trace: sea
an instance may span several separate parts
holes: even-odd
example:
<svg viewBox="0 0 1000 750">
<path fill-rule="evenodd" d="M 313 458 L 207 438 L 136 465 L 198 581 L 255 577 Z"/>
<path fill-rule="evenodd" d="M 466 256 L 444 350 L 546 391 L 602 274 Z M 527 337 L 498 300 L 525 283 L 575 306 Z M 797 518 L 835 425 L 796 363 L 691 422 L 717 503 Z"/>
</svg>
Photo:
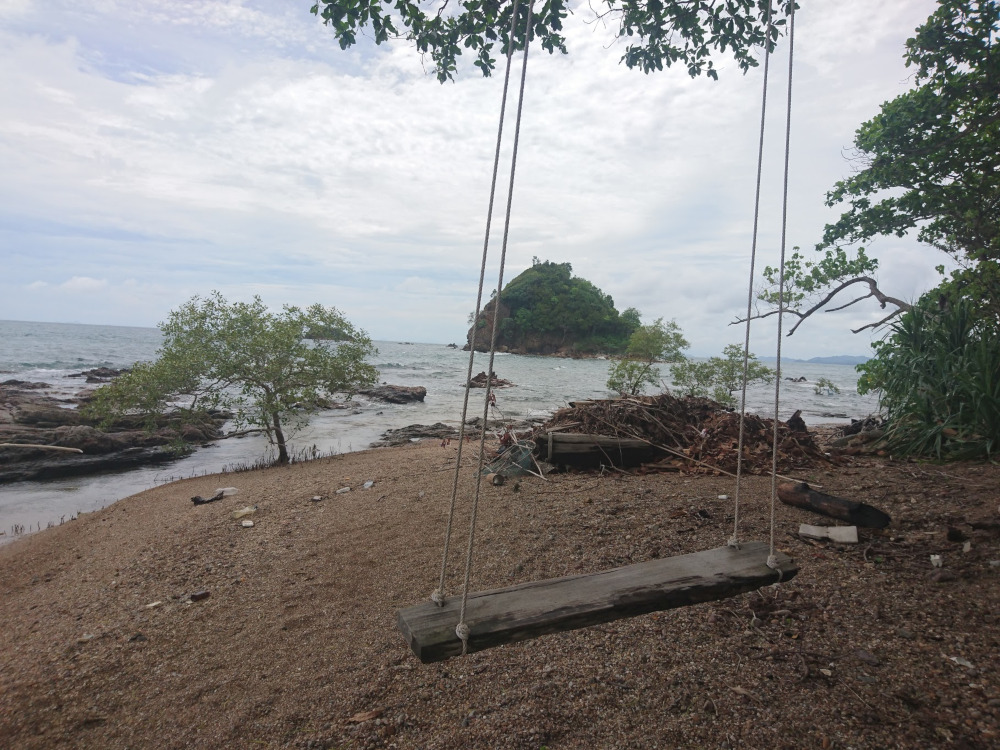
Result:
<svg viewBox="0 0 1000 750">
<path fill-rule="evenodd" d="M 444 344 L 397 341 L 376 341 L 378 353 L 369 360 L 378 368 L 380 382 L 427 388 L 424 402 L 396 406 L 355 396 L 348 408 L 321 412 L 289 439 L 291 454 L 324 456 L 366 449 L 387 430 L 415 424 L 460 424 L 469 353 Z M 231 471 L 259 463 L 270 455 L 270 448 L 262 435 L 220 440 L 170 464 L 96 475 L 0 485 L 0 542 L 67 521 L 154 486 L 184 478 Z M 74 374 L 97 367 L 126 368 L 140 361 L 154 360 L 162 339 L 158 328 L 9 321 L 0 321 L 0 381 L 15 379 L 46 383 L 50 394 L 67 400 L 89 386 Z M 495 391 L 500 414 L 514 420 L 546 417 L 571 402 L 609 397 L 606 384 L 610 362 L 603 359 L 571 359 L 498 353 L 494 365 L 495 374 L 515 385 Z M 853 366 L 790 361 L 782 364 L 780 418 L 785 419 L 798 409 L 808 425 L 846 423 L 878 411 L 874 395 L 861 396 L 856 392 L 857 374 Z M 757 385 L 748 388 L 748 410 L 766 416 L 773 415 L 774 387 Z M 471 391 L 469 417 L 483 414 L 483 390 Z M 488 354 L 475 354 L 472 375 L 488 369 Z M 815 382 L 824 377 L 840 390 L 816 392 Z M 220 478 L 220 487 L 233 483 L 232 478 Z M 669 366 L 662 365 L 661 372 L 669 380 Z"/>
</svg>

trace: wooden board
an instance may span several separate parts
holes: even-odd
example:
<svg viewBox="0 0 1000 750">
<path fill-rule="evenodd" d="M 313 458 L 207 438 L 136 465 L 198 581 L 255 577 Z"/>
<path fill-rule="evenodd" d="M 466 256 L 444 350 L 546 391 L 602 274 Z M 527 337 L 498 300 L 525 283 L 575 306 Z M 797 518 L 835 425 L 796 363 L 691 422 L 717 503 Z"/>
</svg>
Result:
<svg viewBox="0 0 1000 750">
<path fill-rule="evenodd" d="M 471 631 L 469 652 L 619 619 L 729 597 L 778 582 L 779 573 L 767 567 L 768 545 L 762 542 L 746 542 L 738 548 L 725 547 L 646 562 L 595 573 L 538 581 L 469 595 L 465 620 Z M 461 605 L 461 595 L 455 595 L 442 608 L 429 601 L 398 611 L 397 623 L 411 649 L 422 662 L 431 663 L 462 654 L 462 643 L 455 633 Z M 777 554 L 782 580 L 789 581 L 799 570 L 788 556 Z"/>
<path fill-rule="evenodd" d="M 635 466 L 660 456 L 662 452 L 645 440 L 578 433 L 569 433 L 550 431 L 536 438 L 539 453 L 548 462 L 553 464 L 582 467 L 613 466 L 621 468 Z"/>
</svg>

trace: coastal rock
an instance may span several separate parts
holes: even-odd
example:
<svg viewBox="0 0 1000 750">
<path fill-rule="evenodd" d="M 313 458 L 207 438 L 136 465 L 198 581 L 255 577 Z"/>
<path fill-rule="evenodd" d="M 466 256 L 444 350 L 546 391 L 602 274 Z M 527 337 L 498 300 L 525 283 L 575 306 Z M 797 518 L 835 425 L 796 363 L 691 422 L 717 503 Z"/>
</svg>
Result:
<svg viewBox="0 0 1000 750">
<path fill-rule="evenodd" d="M 9 379 L 0 383 L 0 385 L 9 388 L 19 390 L 38 390 L 52 388 L 51 384 L 40 382 L 34 382 L 15 379 Z"/>
<path fill-rule="evenodd" d="M 469 381 L 468 386 L 474 388 L 485 388 L 487 385 L 487 374 L 483 370 Z M 511 387 L 514 385 L 511 381 L 500 378 L 493 372 L 490 383 L 492 388 L 498 388 Z"/>
<path fill-rule="evenodd" d="M 390 429 L 383 433 L 381 440 L 372 443 L 370 447 L 384 447 L 400 445 L 416 440 L 425 438 L 446 439 L 457 439 L 459 433 L 455 427 L 439 422 L 432 425 L 415 424 L 396 429 Z"/>
<path fill-rule="evenodd" d="M 66 425 L 78 425 L 83 423 L 81 415 L 74 409 L 64 408 L 51 398 L 47 398 L 43 401 L 31 401 L 18 404 L 12 411 L 12 421 L 17 424 L 34 426 L 40 428 L 53 428 Z"/>
<path fill-rule="evenodd" d="M 129 368 L 118 369 L 106 367 L 100 367 L 77 373 L 65 376 L 71 378 L 85 378 L 87 383 L 106 383 L 121 375 L 130 371 Z"/>
<path fill-rule="evenodd" d="M 0 448 L 0 482 L 28 481 L 121 470 L 175 460 L 191 450 L 175 447 L 180 440 L 194 444 L 202 444 L 217 438 L 227 415 L 220 413 L 212 415 L 202 424 L 177 427 L 171 425 L 169 415 L 160 416 L 157 429 L 149 430 L 143 418 L 134 416 L 120 420 L 107 430 L 100 429 L 75 408 L 80 403 L 75 400 L 64 401 L 20 384 L 2 383 L 0 387 L 0 442 L 14 445 Z M 83 454 L 72 454 L 29 445 L 79 449 Z"/>
<path fill-rule="evenodd" d="M 384 384 L 368 389 L 360 390 L 359 394 L 390 403 L 399 404 L 418 402 L 423 402 L 427 392 L 425 387 L 419 386 L 406 386 Z"/>
<path fill-rule="evenodd" d="M 140 466 L 169 462 L 182 457 L 183 453 L 164 448 L 133 448 L 101 455 L 87 455 L 46 452 L 45 456 L 31 460 L 24 460 L 14 463 L 9 459 L 16 456 L 13 449 L 3 449 L 0 453 L 0 483 L 23 481 L 34 481 L 128 469 Z M 32 451 L 31 454 L 38 457 L 43 451 Z"/>
</svg>

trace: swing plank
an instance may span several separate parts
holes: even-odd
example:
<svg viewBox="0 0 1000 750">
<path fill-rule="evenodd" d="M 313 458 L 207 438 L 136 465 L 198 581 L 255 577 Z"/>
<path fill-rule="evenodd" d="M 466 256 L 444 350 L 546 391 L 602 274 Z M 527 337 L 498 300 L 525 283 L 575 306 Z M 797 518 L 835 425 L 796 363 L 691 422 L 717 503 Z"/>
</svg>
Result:
<svg viewBox="0 0 1000 750">
<path fill-rule="evenodd" d="M 761 542 L 746 542 L 738 548 L 725 547 L 646 562 L 590 574 L 569 576 L 469 594 L 465 620 L 470 629 L 469 652 L 652 612 L 727 598 L 794 577 L 799 568 L 785 554 L 776 554 L 781 574 L 767 566 L 768 544 Z M 426 664 L 462 654 L 462 643 L 455 633 L 462 597 L 453 595 L 442 608 L 430 601 L 399 610 L 397 624 L 416 656 Z"/>
</svg>

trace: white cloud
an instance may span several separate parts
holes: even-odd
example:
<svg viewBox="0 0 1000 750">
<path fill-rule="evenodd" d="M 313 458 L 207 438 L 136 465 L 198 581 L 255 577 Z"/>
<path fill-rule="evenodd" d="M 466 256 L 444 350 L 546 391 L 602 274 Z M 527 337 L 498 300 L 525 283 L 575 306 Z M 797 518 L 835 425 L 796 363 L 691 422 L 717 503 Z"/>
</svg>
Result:
<svg viewBox="0 0 1000 750">
<path fill-rule="evenodd" d="M 80 279 L 106 279 L 106 293 L 90 307 L 91 322 L 152 324 L 190 296 L 214 289 L 247 295 L 258 289 L 269 304 L 333 303 L 377 337 L 440 341 L 460 340 L 475 299 L 502 81 L 463 71 L 457 84 L 441 86 L 424 72 L 416 52 L 403 43 L 374 51 L 366 40 L 345 54 L 302 5 L 218 1 L 139 4 L 107 0 L 100 3 L 22 7 L 20 26 L 0 34 L 0 223 L 16 249 L 10 277 L 0 281 L 0 318 L 25 308 L 37 319 L 59 317 L 58 297 L 32 303 L 17 296 L 50 267 Z M 607 48 L 611 37 L 581 22 L 590 12 L 583 8 L 567 20 L 570 56 L 531 53 L 506 272 L 509 280 L 536 256 L 573 264 L 574 270 L 611 294 L 620 308 L 636 306 L 649 318 L 676 318 L 695 345 L 711 354 L 742 335 L 728 324 L 745 306 L 761 71 L 742 76 L 732 63 L 722 62 L 721 81 L 691 80 L 679 69 L 648 76 L 617 65 L 620 47 Z M 798 22 L 789 244 L 810 248 L 835 212 L 822 206 L 823 192 L 851 169 L 840 155 L 858 125 L 907 84 L 901 58 L 904 40 L 934 7 L 932 0 L 871 3 L 823 1 L 802 8 Z M 773 62 L 759 264 L 776 262 L 782 142 L 783 60 Z M 883 242 L 883 277 L 917 294 L 934 276 L 914 272 L 915 242 Z M 812 353 L 858 351 L 868 340 L 848 335 L 844 317 L 815 322 L 817 334 L 787 344 Z M 508 174 L 501 168 L 487 285 L 494 287 Z M 513 97 L 505 133 L 513 135 Z M 124 296 L 129 278 L 138 296 Z"/>
<path fill-rule="evenodd" d="M 75 276 L 59 285 L 61 289 L 68 291 L 81 292 L 89 292 L 102 291 L 107 287 L 108 283 L 106 279 L 98 279 L 87 277 Z"/>
</svg>

